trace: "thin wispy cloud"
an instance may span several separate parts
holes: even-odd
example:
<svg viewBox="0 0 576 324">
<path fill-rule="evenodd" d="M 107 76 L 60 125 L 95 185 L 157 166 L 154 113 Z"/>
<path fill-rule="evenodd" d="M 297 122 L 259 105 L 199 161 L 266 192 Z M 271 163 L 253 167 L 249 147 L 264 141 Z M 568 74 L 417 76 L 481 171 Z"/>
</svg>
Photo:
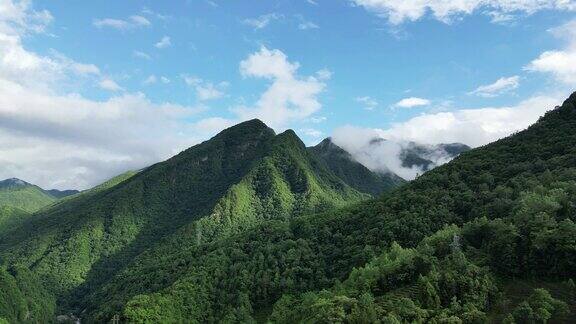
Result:
<svg viewBox="0 0 576 324">
<path fill-rule="evenodd" d="M 261 29 L 266 27 L 271 23 L 282 18 L 283 18 L 283 16 L 279 14 L 275 13 L 268 13 L 270 14 L 265 14 L 255 18 L 248 18 L 243 20 L 242 23 L 249 26 L 254 28 L 255 29 Z"/>
<path fill-rule="evenodd" d="M 115 92 L 125 90 L 113 80 L 108 78 L 104 78 L 106 79 L 102 79 L 99 83 L 100 88 L 105 89 L 103 90 L 111 91 Z"/>
<path fill-rule="evenodd" d="M 302 30 L 316 29 L 320 27 L 318 25 L 314 23 L 309 21 L 304 21 L 306 22 L 301 22 L 298 26 L 299 29 Z"/>
<path fill-rule="evenodd" d="M 136 50 L 136 51 L 133 52 L 133 54 L 135 57 L 147 60 L 151 60 L 152 58 L 149 54 L 145 53 L 146 52 Z"/>
<path fill-rule="evenodd" d="M 213 84 L 212 82 L 206 81 L 200 78 L 192 76 L 184 75 L 183 79 L 186 84 L 196 90 L 196 96 L 199 101 L 204 101 L 213 100 L 221 98 L 225 95 L 225 90 L 228 86 L 228 82 L 221 82 L 217 84 Z"/>
<path fill-rule="evenodd" d="M 126 31 L 143 27 L 150 26 L 151 22 L 145 17 L 140 15 L 134 15 L 125 19 L 109 18 L 96 19 L 93 21 L 93 25 L 98 28 L 109 28 Z"/>
<path fill-rule="evenodd" d="M 363 108 L 366 110 L 372 110 L 376 108 L 379 104 L 376 100 L 368 96 L 363 96 L 355 98 L 355 101 L 363 105 Z"/>
<path fill-rule="evenodd" d="M 513 15 L 521 14 L 528 15 L 544 10 L 576 11 L 576 5 L 573 1 L 559 0 L 546 0 L 542 1 L 528 0 L 518 0 L 514 1 L 504 0 L 478 1 L 479 0 L 463 1 L 449 1 L 427 0 L 415 1 L 381 0 L 351 0 L 354 5 L 362 7 L 375 14 L 388 20 L 391 24 L 396 25 L 409 21 L 417 21 L 428 15 L 444 23 L 450 23 L 461 16 L 468 15 L 475 13 L 487 14 L 493 17 L 493 21 L 500 22 L 504 19 L 512 19 Z"/>
<path fill-rule="evenodd" d="M 485 85 L 481 85 L 473 91 L 470 92 L 470 94 L 476 95 L 484 97 L 495 97 L 509 92 L 513 90 L 518 88 L 520 81 L 520 76 L 512 76 L 510 77 L 504 77 L 500 78 L 493 83 Z"/>
<path fill-rule="evenodd" d="M 154 47 L 159 48 L 157 49 L 162 49 L 170 47 L 172 45 L 171 38 L 168 36 L 163 36 L 159 41 L 154 44 Z"/>
</svg>

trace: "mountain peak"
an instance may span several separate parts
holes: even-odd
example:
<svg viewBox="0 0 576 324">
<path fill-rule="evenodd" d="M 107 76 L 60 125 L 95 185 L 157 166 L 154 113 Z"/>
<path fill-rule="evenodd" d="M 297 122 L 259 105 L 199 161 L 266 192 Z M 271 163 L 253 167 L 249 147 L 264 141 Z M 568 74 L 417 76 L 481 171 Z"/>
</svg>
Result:
<svg viewBox="0 0 576 324">
<path fill-rule="evenodd" d="M 20 179 L 16 178 L 10 178 L 8 179 L 7 179 L 0 181 L 0 188 L 15 187 L 22 187 L 28 186 L 32 185 Z"/>
</svg>

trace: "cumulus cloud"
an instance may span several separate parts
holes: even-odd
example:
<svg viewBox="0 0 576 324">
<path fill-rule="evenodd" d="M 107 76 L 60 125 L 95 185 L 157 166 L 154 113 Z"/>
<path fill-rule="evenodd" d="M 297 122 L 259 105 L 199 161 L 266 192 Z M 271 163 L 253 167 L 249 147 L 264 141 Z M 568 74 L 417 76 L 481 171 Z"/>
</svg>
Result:
<svg viewBox="0 0 576 324">
<path fill-rule="evenodd" d="M 397 25 L 407 21 L 417 21 L 429 14 L 436 19 L 443 22 L 448 23 L 459 17 L 477 12 L 488 14 L 494 18 L 501 20 L 503 18 L 510 19 L 511 14 L 531 14 L 543 10 L 559 10 L 572 11 L 576 10 L 576 3 L 569 0 L 517 0 L 513 1 L 505 0 L 469 0 L 461 1 L 439 0 L 419 0 L 415 1 L 395 0 L 351 0 L 353 4 L 360 6 L 377 15 L 385 18 L 392 24 Z"/>
<path fill-rule="evenodd" d="M 422 106 L 426 106 L 430 104 L 430 100 L 422 98 L 414 97 L 408 97 L 410 98 L 405 98 L 401 100 L 394 104 L 395 107 L 404 108 L 412 108 Z"/>
<path fill-rule="evenodd" d="M 368 96 L 363 96 L 355 98 L 355 101 L 363 105 L 365 110 L 372 110 L 378 106 L 379 105 L 377 101 L 374 99 Z"/>
<path fill-rule="evenodd" d="M 26 179 L 46 187 L 71 188 L 86 188 L 96 184 L 115 174 L 130 169 L 140 168 L 168 157 L 198 140 L 198 135 L 179 120 L 199 111 L 194 108 L 171 104 L 154 104 L 142 94 L 128 94 L 102 101 L 91 101 L 77 94 L 57 95 L 30 91 L 26 88 L 7 80 L 0 80 L 0 178 L 15 177 Z"/>
<path fill-rule="evenodd" d="M 323 80 L 315 76 L 302 77 L 298 75 L 299 63 L 289 61 L 286 55 L 281 51 L 276 49 L 270 50 L 263 46 L 258 52 L 252 54 L 240 63 L 240 72 L 245 77 L 268 79 L 271 83 L 267 89 L 253 106 L 240 106 L 233 109 L 239 118 L 243 120 L 251 118 L 260 118 L 274 127 L 282 128 L 291 121 L 303 120 L 317 112 L 321 107 L 318 97 L 326 86 Z"/>
<path fill-rule="evenodd" d="M 93 25 L 98 28 L 110 28 L 124 31 L 138 28 L 143 27 L 150 26 L 151 22 L 145 17 L 138 15 L 134 15 L 124 19 L 106 18 L 100 19 L 96 19 L 93 21 Z"/>
<path fill-rule="evenodd" d="M 44 32 L 46 27 L 52 22 L 53 17 L 49 11 L 45 10 L 38 11 L 33 9 L 30 1 L 20 1 L 16 2 L 11 0 L 2 0 L 0 3 L 0 32 L 2 33 L 14 35 L 15 34 L 21 35 L 27 33 L 39 33 Z"/>
<path fill-rule="evenodd" d="M 183 121 L 202 109 L 167 103 L 154 103 L 142 94 L 124 94 L 101 101 L 88 99 L 73 91 L 66 91 L 66 83 L 74 84 L 76 89 L 85 78 L 109 90 L 116 90 L 120 87 L 111 80 L 102 76 L 99 68 L 93 64 L 81 63 L 52 50 L 47 57 L 28 50 L 22 45 L 22 37 L 31 33 L 44 32 L 52 18 L 49 12 L 32 10 L 28 1 L 14 2 L 5 0 L 0 2 L 0 178 L 18 177 L 48 188 L 87 188 L 128 169 L 137 169 L 166 158 L 207 136 L 203 130 L 193 128 Z"/>
<path fill-rule="evenodd" d="M 558 81 L 571 86 L 576 85 L 576 18 L 562 25 L 552 29 L 550 31 L 555 37 L 563 39 L 566 41 L 566 45 L 564 49 L 556 50 L 551 50 L 543 52 L 540 56 L 529 63 L 524 69 L 529 71 L 545 73 L 551 75 Z"/>
<path fill-rule="evenodd" d="M 168 36 L 163 36 L 161 39 L 161 40 L 154 44 L 155 47 L 159 49 L 163 49 L 171 46 L 172 45 L 171 40 L 172 39 Z"/>
<path fill-rule="evenodd" d="M 462 143 L 474 147 L 484 145 L 512 134 L 527 127 L 537 121 L 540 116 L 560 103 L 565 94 L 550 96 L 536 96 L 520 102 L 516 105 L 505 107 L 488 107 L 476 109 L 463 109 L 450 112 L 445 112 L 420 115 L 402 123 L 398 123 L 387 129 L 365 128 L 346 126 L 336 129 L 332 135 L 334 142 L 352 154 L 354 158 L 372 170 L 381 171 L 391 171 L 406 179 L 411 179 L 424 171 L 417 167 L 407 168 L 403 166 L 400 157 L 401 152 L 413 142 L 426 145 L 433 145 L 443 143 Z M 448 157 L 441 154 L 426 157 L 436 165 L 442 164 L 448 161 Z M 382 138 L 387 140 L 375 144 L 370 141 L 375 138 Z"/>
<path fill-rule="evenodd" d="M 283 16 L 276 13 L 271 13 L 263 15 L 262 15 L 258 17 L 245 19 L 241 22 L 244 24 L 252 27 L 255 29 L 260 29 L 264 28 L 274 21 L 282 18 Z"/>
<path fill-rule="evenodd" d="M 449 112 L 444 112 L 420 115 L 402 123 L 395 124 L 389 129 L 379 131 L 382 136 L 389 139 L 414 141 L 420 143 L 430 144 L 460 142 L 475 147 L 483 145 L 504 137 L 523 129 L 535 122 L 546 112 L 562 102 L 565 94 L 559 95 L 534 96 L 513 106 L 497 107 L 489 107 L 474 109 L 462 109 Z"/>
<path fill-rule="evenodd" d="M 518 88 L 520 80 L 520 76 L 514 76 L 510 77 L 504 77 L 500 78 L 493 83 L 486 85 L 482 85 L 480 86 L 470 93 L 476 95 L 484 97 L 495 97 L 502 94 L 506 93 Z"/>
<path fill-rule="evenodd" d="M 0 178 L 18 177 L 46 188 L 67 189 L 71 188 L 86 189 L 121 172 L 131 169 L 138 169 L 167 158 L 233 124 L 250 118 L 259 117 L 276 125 L 284 125 L 291 121 L 305 121 L 321 108 L 317 98 L 324 87 L 324 81 L 330 77 L 328 70 L 309 76 L 298 75 L 299 64 L 288 60 L 285 54 L 278 50 L 261 49 L 241 62 L 240 71 L 245 78 L 262 78 L 268 80 L 269 84 L 260 98 L 253 105 L 234 107 L 232 118 L 212 117 L 194 120 L 195 115 L 205 110 L 204 106 L 187 106 L 165 102 L 154 102 L 142 93 L 116 92 L 122 88 L 93 64 L 79 62 L 55 52 L 42 55 L 26 49 L 21 42 L 25 35 L 46 30 L 51 19 L 49 12 L 32 10 L 27 1 L 15 3 L 8 0 L 0 0 Z M 105 99 L 98 100 L 90 99 L 78 92 L 82 90 L 77 84 L 84 80 L 94 87 L 101 87 L 112 90 Z M 203 80 L 196 81 L 200 98 L 214 98 L 213 88 L 221 92 L 226 83 L 212 84 Z M 169 83 L 169 79 L 163 76 L 151 75 L 142 81 Z M 66 87 L 67 82 L 75 87 Z"/>
</svg>

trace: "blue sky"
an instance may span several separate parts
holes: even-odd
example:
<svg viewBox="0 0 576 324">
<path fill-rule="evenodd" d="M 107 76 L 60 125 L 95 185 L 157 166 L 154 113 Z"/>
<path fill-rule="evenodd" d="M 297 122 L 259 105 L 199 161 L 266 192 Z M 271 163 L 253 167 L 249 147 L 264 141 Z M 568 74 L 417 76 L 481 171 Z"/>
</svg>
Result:
<svg viewBox="0 0 576 324">
<path fill-rule="evenodd" d="M 89 187 L 116 173 L 154 163 L 207 138 L 226 127 L 249 118 L 260 118 L 279 131 L 292 127 L 309 146 L 332 134 L 352 151 L 372 136 L 432 143 L 460 141 L 476 147 L 527 126 L 569 94 L 576 83 L 576 35 L 574 17 L 576 6 L 572 1 L 549 0 L 489 1 L 473 0 L 460 2 L 431 0 L 409 2 L 389 0 L 213 1 L 101 1 L 81 2 L 0 0 L 0 75 L 2 102 L 0 117 L 0 177 L 16 176 L 49 187 Z"/>
</svg>

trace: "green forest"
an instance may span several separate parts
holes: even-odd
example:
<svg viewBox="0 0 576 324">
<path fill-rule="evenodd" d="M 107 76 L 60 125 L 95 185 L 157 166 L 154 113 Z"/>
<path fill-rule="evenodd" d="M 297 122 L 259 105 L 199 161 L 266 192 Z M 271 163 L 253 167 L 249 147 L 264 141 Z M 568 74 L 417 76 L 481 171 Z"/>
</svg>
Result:
<svg viewBox="0 0 576 324">
<path fill-rule="evenodd" d="M 308 149 L 292 130 L 277 134 L 257 119 L 241 123 L 167 160 L 136 172 L 129 172 L 91 190 L 59 200 L 49 206 L 30 212 L 0 206 L 0 323 L 37 323 L 68 322 L 105 323 L 117 318 L 122 323 L 550 323 L 576 323 L 576 93 L 529 128 L 495 142 L 460 154 L 457 158 L 406 183 L 393 175 L 374 173 L 352 159 L 334 144 L 327 141 Z"/>
</svg>

